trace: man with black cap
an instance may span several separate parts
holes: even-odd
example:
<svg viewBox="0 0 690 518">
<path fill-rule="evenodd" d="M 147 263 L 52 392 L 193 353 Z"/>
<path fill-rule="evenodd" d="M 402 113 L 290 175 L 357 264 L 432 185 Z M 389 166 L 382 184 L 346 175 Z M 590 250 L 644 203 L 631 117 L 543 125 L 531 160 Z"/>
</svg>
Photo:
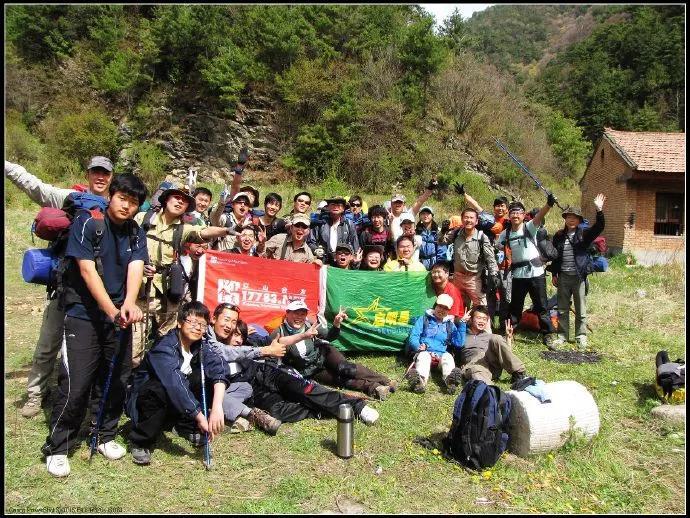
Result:
<svg viewBox="0 0 690 518">
<path fill-rule="evenodd" d="M 355 224 L 344 217 L 344 213 L 347 206 L 346 200 L 343 197 L 337 196 L 326 199 L 329 216 L 329 220 L 316 225 L 307 241 L 310 247 L 315 252 L 320 247 L 324 252 L 324 258 L 326 263 L 335 265 L 335 260 L 336 246 L 340 243 L 346 243 L 351 246 L 354 254 L 358 254 L 360 247 Z"/>
<path fill-rule="evenodd" d="M 588 248 L 604 229 L 605 224 L 603 206 L 607 197 L 600 193 L 594 198 L 594 204 L 596 208 L 596 220 L 594 225 L 583 230 L 580 226 L 584 219 L 580 209 L 568 206 L 562 213 L 565 223 L 564 228 L 556 232 L 553 238 L 553 244 L 558 252 L 558 258 L 554 260 L 550 268 L 554 277 L 557 288 L 559 324 L 562 334 L 558 337 L 559 342 L 569 340 L 569 311 L 571 298 L 574 302 L 575 316 L 575 340 L 578 347 L 584 350 L 587 346 L 586 321 L 586 282 L 587 276 L 591 271 L 591 259 L 588 253 Z"/>
<path fill-rule="evenodd" d="M 197 225 L 183 224 L 182 219 L 184 213 L 195 210 L 195 199 L 181 189 L 171 188 L 163 192 L 160 196 L 161 209 L 157 212 L 151 211 L 137 214 L 135 220 L 146 232 L 150 263 L 145 266 L 145 277 L 152 279 L 149 295 L 152 301 L 148 311 L 152 312 L 158 326 L 158 335 L 162 337 L 176 326 L 178 307 L 185 294 L 175 293 L 174 288 L 179 280 L 184 287 L 185 281 L 182 268 L 177 268 L 184 244 L 191 240 L 200 240 L 206 242 L 235 233 L 235 230 L 227 227 L 211 226 L 203 228 Z M 134 326 L 133 361 L 133 368 L 139 367 L 145 348 L 145 324 L 140 322 Z M 147 311 L 146 298 L 138 301 L 142 311 Z M 177 275 L 182 275 L 182 279 L 176 279 Z"/>
<path fill-rule="evenodd" d="M 335 257 L 335 267 L 343 269 L 357 269 L 356 265 L 361 261 L 362 249 L 360 249 L 359 254 L 360 260 L 357 260 L 353 252 L 352 246 L 348 243 L 340 243 L 336 246 Z"/>
<path fill-rule="evenodd" d="M 534 309 L 539 315 L 540 328 L 544 336 L 544 342 L 548 348 L 553 349 L 558 345 L 556 331 L 551 321 L 547 308 L 547 301 L 545 271 L 536 239 L 537 229 L 550 209 L 557 201 L 554 195 L 550 193 L 547 198 L 547 202 L 531 221 L 524 223 L 525 217 L 525 207 L 521 202 L 517 201 L 512 202 L 509 207 L 509 218 L 512 224 L 499 237 L 497 241 L 498 246 L 503 248 L 512 274 L 512 293 L 509 308 L 510 318 L 513 325 L 517 325 L 521 317 L 526 296 L 529 293 Z"/>
<path fill-rule="evenodd" d="M 43 313 L 42 322 L 27 383 L 28 400 L 20 411 L 23 417 L 30 418 L 40 413 L 42 402 L 46 394 L 47 382 L 52 372 L 58 352 L 62 344 L 64 332 L 64 311 L 60 309 L 54 287 L 49 286 L 46 294 L 48 302 Z M 62 208 L 68 196 L 78 190 L 60 188 L 43 182 L 20 165 L 5 161 L 5 176 L 33 201 L 43 207 Z M 94 156 L 89 161 L 86 171 L 89 193 L 108 198 L 108 191 L 113 175 L 113 163 L 105 156 Z"/>
</svg>

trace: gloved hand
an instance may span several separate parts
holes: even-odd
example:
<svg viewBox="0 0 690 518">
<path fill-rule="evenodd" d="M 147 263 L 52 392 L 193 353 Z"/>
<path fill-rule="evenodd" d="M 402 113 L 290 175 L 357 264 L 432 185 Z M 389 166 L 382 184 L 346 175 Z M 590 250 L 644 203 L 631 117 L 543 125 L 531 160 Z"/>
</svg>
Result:
<svg viewBox="0 0 690 518">
<path fill-rule="evenodd" d="M 244 168 L 244 167 L 240 165 L 236 165 L 233 169 L 233 172 L 238 175 L 242 175 Z"/>
<path fill-rule="evenodd" d="M 441 225 L 441 233 L 443 234 L 447 233 L 450 227 L 450 221 L 448 220 L 444 220 Z"/>
<path fill-rule="evenodd" d="M 246 164 L 248 160 L 248 149 L 247 147 L 243 147 L 240 151 L 237 162 L 242 165 Z"/>
<path fill-rule="evenodd" d="M 432 178 L 426 188 L 429 190 L 433 191 L 438 188 L 439 184 L 438 180 Z"/>
<path fill-rule="evenodd" d="M 552 194 L 554 193 L 549 193 L 547 197 L 547 204 L 549 207 L 553 207 L 557 202 L 558 201 L 556 197 Z"/>
<path fill-rule="evenodd" d="M 465 192 L 464 184 L 461 184 L 457 182 L 455 182 L 453 187 L 456 193 L 461 196 L 464 196 Z"/>
</svg>

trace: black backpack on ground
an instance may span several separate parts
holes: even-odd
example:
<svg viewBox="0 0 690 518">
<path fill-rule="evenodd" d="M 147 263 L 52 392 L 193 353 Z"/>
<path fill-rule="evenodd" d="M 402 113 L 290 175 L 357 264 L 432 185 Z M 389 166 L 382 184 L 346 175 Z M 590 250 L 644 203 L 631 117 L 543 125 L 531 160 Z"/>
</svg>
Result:
<svg viewBox="0 0 690 518">
<path fill-rule="evenodd" d="M 476 470 L 491 467 L 496 463 L 507 446 L 509 436 L 507 432 L 511 406 L 511 401 L 499 388 L 479 380 L 473 380 L 467 383 L 457 398 L 454 406 L 452 426 L 443 442 L 443 446 L 446 453 L 467 467 Z"/>
</svg>

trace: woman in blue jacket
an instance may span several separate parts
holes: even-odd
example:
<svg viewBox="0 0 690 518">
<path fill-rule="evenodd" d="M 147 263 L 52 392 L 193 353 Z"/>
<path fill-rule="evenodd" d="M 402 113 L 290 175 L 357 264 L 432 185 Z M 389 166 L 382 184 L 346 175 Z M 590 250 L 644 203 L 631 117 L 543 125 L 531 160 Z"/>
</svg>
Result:
<svg viewBox="0 0 690 518">
<path fill-rule="evenodd" d="M 446 294 L 441 294 L 437 298 L 433 308 L 417 319 L 408 339 L 409 349 L 415 353 L 414 366 L 407 374 L 411 390 L 417 393 L 423 393 L 426 389 L 431 367 L 440 365 L 444 382 L 448 393 L 453 394 L 461 382 L 461 370 L 455 367 L 454 357 L 451 350 L 459 350 L 464 346 L 467 318 L 459 319 L 457 326 L 454 322 L 454 317 L 448 314 L 453 305 L 453 298 Z"/>
<path fill-rule="evenodd" d="M 419 212 L 420 221 L 418 222 L 415 230 L 416 234 L 421 236 L 422 243 L 419 249 L 419 259 L 428 271 L 430 270 L 437 261 L 446 261 L 447 245 L 437 243 L 438 233 L 439 229 L 437 224 L 433 219 L 433 212 L 431 207 L 425 206 Z"/>
</svg>

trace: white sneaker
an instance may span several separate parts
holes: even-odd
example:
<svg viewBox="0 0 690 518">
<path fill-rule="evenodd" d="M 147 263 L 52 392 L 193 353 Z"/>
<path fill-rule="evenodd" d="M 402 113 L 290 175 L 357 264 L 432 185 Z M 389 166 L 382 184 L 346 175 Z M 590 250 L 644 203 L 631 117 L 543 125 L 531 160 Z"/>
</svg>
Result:
<svg viewBox="0 0 690 518">
<path fill-rule="evenodd" d="M 67 455 L 52 455 L 46 457 L 46 465 L 48 472 L 52 475 L 56 477 L 67 477 L 70 473 L 70 466 L 68 460 Z"/>
<path fill-rule="evenodd" d="M 575 337 L 575 341 L 578 348 L 582 350 L 586 349 L 588 344 L 587 336 L 585 335 L 578 335 Z"/>
<path fill-rule="evenodd" d="M 123 457 L 126 453 L 126 449 L 117 443 L 113 440 L 105 443 L 98 444 L 98 452 L 102 454 L 107 458 L 111 460 L 117 460 Z"/>
<path fill-rule="evenodd" d="M 379 417 L 379 413 L 372 407 L 368 405 L 364 406 L 359 415 L 359 418 L 367 425 L 373 425 L 377 421 Z"/>
</svg>

